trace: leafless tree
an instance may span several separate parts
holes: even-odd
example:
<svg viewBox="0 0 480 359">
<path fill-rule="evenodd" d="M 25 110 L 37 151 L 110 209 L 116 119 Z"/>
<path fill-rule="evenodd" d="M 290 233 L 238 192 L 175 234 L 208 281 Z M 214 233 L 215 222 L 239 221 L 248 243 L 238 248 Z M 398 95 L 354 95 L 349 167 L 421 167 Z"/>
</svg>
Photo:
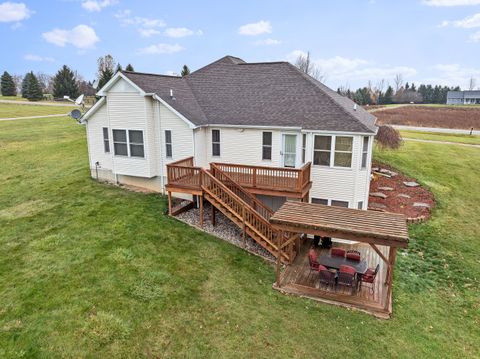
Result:
<svg viewBox="0 0 480 359">
<path fill-rule="evenodd" d="M 112 55 L 108 54 L 106 55 L 98 58 L 97 63 L 98 69 L 97 74 L 97 78 L 101 78 L 103 72 L 107 69 L 111 70 L 112 74 L 115 72 L 116 63 Z"/>
<path fill-rule="evenodd" d="M 23 76 L 22 75 L 14 74 L 16 75 L 12 75 L 12 77 L 16 87 L 17 93 L 21 93 L 21 86 L 23 78 Z"/>
<path fill-rule="evenodd" d="M 310 57 L 310 52 L 306 52 L 308 53 L 306 55 L 302 54 L 298 55 L 297 59 L 295 61 L 295 66 L 301 70 L 303 72 L 309 75 L 317 80 L 323 83 L 326 79 L 326 74 L 321 71 L 316 64 L 311 62 Z"/>
<path fill-rule="evenodd" d="M 471 91 L 475 89 L 476 85 L 476 79 L 473 77 L 471 77 L 469 81 L 469 90 Z"/>
<path fill-rule="evenodd" d="M 403 76 L 400 72 L 399 74 L 396 74 L 394 78 L 395 88 L 397 92 L 403 85 Z"/>
<path fill-rule="evenodd" d="M 36 75 L 37 78 L 43 93 L 46 94 L 50 93 L 50 95 L 53 91 L 53 85 L 52 76 L 43 72 L 37 72 Z"/>
</svg>

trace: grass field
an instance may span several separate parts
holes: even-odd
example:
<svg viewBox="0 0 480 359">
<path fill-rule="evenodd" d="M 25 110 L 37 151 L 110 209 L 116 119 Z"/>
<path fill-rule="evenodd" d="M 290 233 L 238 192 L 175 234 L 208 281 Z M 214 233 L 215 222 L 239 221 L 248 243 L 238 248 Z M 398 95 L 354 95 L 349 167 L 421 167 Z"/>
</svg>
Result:
<svg viewBox="0 0 480 359">
<path fill-rule="evenodd" d="M 399 132 L 401 133 L 402 137 L 407 138 L 423 139 L 428 140 L 441 141 L 461 143 L 468 144 L 480 144 L 480 136 L 476 135 L 458 134 L 451 134 L 441 133 L 427 132 L 417 131 L 403 130 Z"/>
<path fill-rule="evenodd" d="M 46 115 L 61 114 L 65 114 L 71 111 L 75 107 L 56 106 L 36 105 L 10 104 L 4 103 L 0 103 L 0 118 L 11 118 L 18 117 L 35 116 Z"/>
<path fill-rule="evenodd" d="M 375 357 L 412 358 L 479 358 L 480 352 L 479 235 L 480 231 L 479 150 L 455 145 L 407 143 L 397 152 L 376 151 L 376 158 L 394 165 L 431 188 L 438 201 L 432 220 L 425 224 L 412 226 L 410 248 L 399 253 L 394 284 L 394 318 L 386 321 L 361 313 L 299 298 L 285 296 L 271 289 L 274 278 L 274 268 L 260 259 L 164 215 L 166 200 L 159 195 L 134 193 L 92 181 L 89 176 L 84 128 L 67 118 L 0 122 L 0 162 L 4 170 L 0 171 L 0 358 L 139 358 L 236 358 Z"/>
</svg>

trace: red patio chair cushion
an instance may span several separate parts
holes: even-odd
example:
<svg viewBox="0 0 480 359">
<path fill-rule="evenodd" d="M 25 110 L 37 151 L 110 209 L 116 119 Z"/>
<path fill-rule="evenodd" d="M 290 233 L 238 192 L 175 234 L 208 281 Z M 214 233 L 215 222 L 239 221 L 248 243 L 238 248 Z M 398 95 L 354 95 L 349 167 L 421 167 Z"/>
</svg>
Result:
<svg viewBox="0 0 480 359">
<path fill-rule="evenodd" d="M 325 266 L 321 265 L 319 265 L 318 270 L 318 271 L 327 270 L 328 270 Z"/>
<path fill-rule="evenodd" d="M 353 267 L 346 265 L 341 265 L 339 269 L 340 272 L 345 273 L 349 273 L 353 275 L 357 272 L 356 271 Z"/>
<path fill-rule="evenodd" d="M 345 257 L 345 249 L 341 248 L 332 248 L 331 251 L 331 256 L 334 256 Z"/>
<path fill-rule="evenodd" d="M 356 261 L 360 261 L 360 259 L 361 259 L 359 254 L 355 253 L 347 253 L 346 256 L 346 258 L 352 260 Z"/>
</svg>

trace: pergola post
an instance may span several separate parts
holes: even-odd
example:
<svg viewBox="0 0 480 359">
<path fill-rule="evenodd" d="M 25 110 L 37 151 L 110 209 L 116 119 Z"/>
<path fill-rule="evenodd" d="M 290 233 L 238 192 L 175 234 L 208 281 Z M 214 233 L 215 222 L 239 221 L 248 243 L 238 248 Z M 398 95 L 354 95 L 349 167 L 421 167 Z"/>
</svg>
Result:
<svg viewBox="0 0 480 359">
<path fill-rule="evenodd" d="M 276 272 L 276 284 L 279 289 L 281 285 L 280 276 L 281 256 L 282 255 L 281 240 L 283 237 L 283 231 L 278 231 L 277 238 L 277 253 Z"/>
<path fill-rule="evenodd" d="M 388 312 L 393 286 L 393 275 L 394 267 L 396 259 L 396 254 L 397 248 L 395 247 L 390 247 L 389 256 L 388 261 L 389 259 L 389 264 L 387 274 L 387 294 L 385 306 L 385 310 L 387 310 Z"/>
<path fill-rule="evenodd" d="M 168 211 L 169 215 L 172 215 L 172 202 L 171 191 L 168 191 Z"/>
</svg>

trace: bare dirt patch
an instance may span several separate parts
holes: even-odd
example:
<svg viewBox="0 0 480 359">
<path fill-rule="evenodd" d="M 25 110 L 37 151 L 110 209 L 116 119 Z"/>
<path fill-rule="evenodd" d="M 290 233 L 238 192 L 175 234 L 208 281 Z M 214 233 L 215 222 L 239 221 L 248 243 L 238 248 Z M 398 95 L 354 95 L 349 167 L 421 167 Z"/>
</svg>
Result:
<svg viewBox="0 0 480 359">
<path fill-rule="evenodd" d="M 410 219 L 427 219 L 431 216 L 431 211 L 435 206 L 435 200 L 433 194 L 427 189 L 420 185 L 413 187 L 406 186 L 404 182 L 417 183 L 416 179 L 405 176 L 389 166 L 381 163 L 373 163 L 372 168 L 377 168 L 380 170 L 388 170 L 397 174 L 390 177 L 373 173 L 374 178 L 370 184 L 369 209 L 403 214 Z M 385 196 L 379 196 L 380 193 Z"/>
<path fill-rule="evenodd" d="M 416 106 L 403 106 L 403 107 L 381 110 L 374 113 L 378 120 L 378 124 L 404 125 L 409 126 L 432 127 L 445 128 L 468 129 L 472 128 L 476 129 L 480 128 L 480 105 L 478 108 L 468 107 L 438 107 Z"/>
</svg>

